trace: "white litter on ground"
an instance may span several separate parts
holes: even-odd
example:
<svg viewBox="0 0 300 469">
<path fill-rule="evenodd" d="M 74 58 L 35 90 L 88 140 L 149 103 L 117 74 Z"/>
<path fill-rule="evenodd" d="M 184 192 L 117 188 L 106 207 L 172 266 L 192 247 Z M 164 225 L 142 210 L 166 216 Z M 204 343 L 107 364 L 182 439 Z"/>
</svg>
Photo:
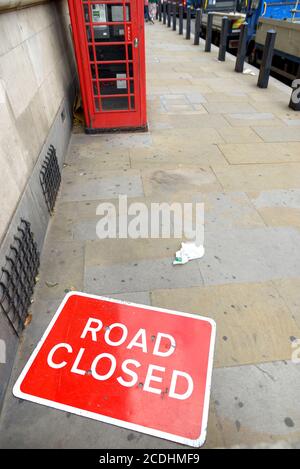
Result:
<svg viewBox="0 0 300 469">
<path fill-rule="evenodd" d="M 186 243 L 182 242 L 181 244 L 181 248 L 180 250 L 176 252 L 175 259 L 172 265 L 185 264 L 191 260 L 198 259 L 202 258 L 204 256 L 205 250 L 203 245 L 198 246 L 194 243 Z"/>
<path fill-rule="evenodd" d="M 245 69 L 243 72 L 243 74 L 249 75 L 256 76 L 256 74 L 253 70 L 249 69 Z"/>
</svg>

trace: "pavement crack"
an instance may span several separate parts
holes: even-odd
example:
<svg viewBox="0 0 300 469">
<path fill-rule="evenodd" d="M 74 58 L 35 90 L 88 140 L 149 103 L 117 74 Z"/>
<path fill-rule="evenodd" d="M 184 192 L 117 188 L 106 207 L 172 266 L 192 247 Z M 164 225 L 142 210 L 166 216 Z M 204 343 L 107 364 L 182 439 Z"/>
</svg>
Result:
<svg viewBox="0 0 300 469">
<path fill-rule="evenodd" d="M 255 365 L 256 368 L 264 374 L 270 379 L 274 382 L 276 381 L 274 377 L 269 373 L 266 371 L 262 369 L 257 365 Z"/>
</svg>

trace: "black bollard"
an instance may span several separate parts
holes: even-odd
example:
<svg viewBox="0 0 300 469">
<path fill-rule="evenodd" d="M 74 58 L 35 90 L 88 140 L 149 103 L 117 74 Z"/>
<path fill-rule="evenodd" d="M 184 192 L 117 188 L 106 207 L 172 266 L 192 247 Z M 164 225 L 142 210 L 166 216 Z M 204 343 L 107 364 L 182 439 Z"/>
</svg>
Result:
<svg viewBox="0 0 300 469">
<path fill-rule="evenodd" d="M 240 28 L 240 34 L 238 48 L 237 56 L 236 60 L 235 71 L 239 73 L 242 73 L 244 68 L 244 64 L 246 56 L 247 50 L 247 41 L 248 25 L 247 23 L 243 23 Z"/>
<path fill-rule="evenodd" d="M 158 5 L 158 19 L 160 23 L 162 20 L 162 0 L 159 0 Z"/>
<path fill-rule="evenodd" d="M 163 24 L 166 25 L 167 15 L 167 2 L 164 0 L 163 3 Z"/>
<path fill-rule="evenodd" d="M 205 52 L 211 52 L 212 33 L 213 21 L 213 14 L 212 12 L 208 12 L 207 18 L 206 33 Z"/>
<path fill-rule="evenodd" d="M 194 41 L 194 45 L 199 45 L 200 39 L 201 30 L 202 16 L 202 12 L 200 8 L 199 7 L 196 11 L 195 28 Z"/>
<path fill-rule="evenodd" d="M 183 7 L 184 9 L 182 2 L 179 6 L 179 35 L 182 35 L 183 33 Z"/>
<path fill-rule="evenodd" d="M 262 63 L 261 63 L 257 86 L 261 88 L 267 88 L 268 86 L 269 79 L 271 68 L 273 56 L 275 42 L 276 38 L 276 34 L 277 34 L 275 30 L 269 30 L 267 33 L 266 39 L 263 52 Z"/>
<path fill-rule="evenodd" d="M 174 1 L 172 7 L 173 5 L 172 18 L 172 30 L 175 31 L 176 31 L 176 4 Z"/>
<path fill-rule="evenodd" d="M 167 6 L 167 26 L 168 28 L 171 27 L 171 7 L 172 5 L 170 1 L 168 1 Z"/>
<path fill-rule="evenodd" d="M 289 105 L 290 108 L 296 111 L 300 111 L 300 76 L 299 78 L 293 81 L 292 86 L 293 89 L 290 102 Z"/>
<path fill-rule="evenodd" d="M 186 25 L 186 39 L 188 40 L 190 39 L 191 31 L 191 9 L 189 5 L 187 8 Z"/>
<path fill-rule="evenodd" d="M 220 40 L 219 51 L 218 60 L 221 61 L 225 61 L 226 55 L 227 42 L 229 30 L 230 21 L 228 17 L 227 18 L 226 16 L 222 18 L 222 27 Z"/>
</svg>

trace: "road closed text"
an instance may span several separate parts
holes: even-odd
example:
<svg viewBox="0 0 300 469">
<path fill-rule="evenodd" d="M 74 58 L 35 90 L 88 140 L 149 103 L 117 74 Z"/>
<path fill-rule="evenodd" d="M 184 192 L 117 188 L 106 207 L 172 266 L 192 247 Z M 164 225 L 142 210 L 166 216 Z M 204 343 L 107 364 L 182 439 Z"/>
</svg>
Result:
<svg viewBox="0 0 300 469">
<path fill-rule="evenodd" d="M 176 342 L 173 336 L 164 332 L 160 332 L 148 338 L 146 329 L 140 328 L 131 335 L 125 324 L 115 322 L 105 327 L 100 319 L 89 317 L 79 338 L 88 341 L 86 347 L 73 347 L 69 344 L 64 342 L 59 343 L 52 347 L 47 356 L 47 363 L 50 368 L 58 370 L 67 367 L 71 367 L 71 373 L 84 376 L 89 375 L 96 380 L 101 382 L 111 379 L 115 380 L 119 385 L 128 388 L 140 385 L 144 392 L 160 395 L 166 387 L 163 383 L 166 372 L 166 367 L 155 364 L 155 357 L 170 357 L 176 353 Z M 174 369 L 171 374 L 170 382 L 168 384 L 168 397 L 182 401 L 187 399 L 192 395 L 194 388 L 193 378 L 186 371 Z M 121 346 L 125 347 L 129 352 L 139 350 L 145 354 L 151 354 L 153 358 L 153 364 L 148 364 L 147 369 L 143 371 L 143 383 L 140 383 L 139 374 L 144 365 L 137 360 L 132 358 L 125 359 L 119 364 L 117 360 L 120 355 L 116 349 Z M 103 340 L 110 347 L 112 351 L 100 353 L 91 359 L 88 368 L 86 364 L 85 354 L 90 341 L 98 343 Z M 81 366 L 84 361 L 86 366 Z"/>
</svg>

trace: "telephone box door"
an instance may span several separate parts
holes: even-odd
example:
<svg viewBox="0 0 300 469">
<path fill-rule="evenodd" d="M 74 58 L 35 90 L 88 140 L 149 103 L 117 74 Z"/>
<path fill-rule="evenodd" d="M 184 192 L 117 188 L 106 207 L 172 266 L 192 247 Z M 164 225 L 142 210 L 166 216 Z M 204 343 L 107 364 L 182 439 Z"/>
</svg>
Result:
<svg viewBox="0 0 300 469">
<path fill-rule="evenodd" d="M 147 128 L 146 111 L 145 58 L 144 25 L 144 3 L 140 0 L 107 0 L 97 1 L 69 0 L 69 4 L 78 69 L 87 131 L 93 132 L 114 129 L 143 129 Z"/>
</svg>

